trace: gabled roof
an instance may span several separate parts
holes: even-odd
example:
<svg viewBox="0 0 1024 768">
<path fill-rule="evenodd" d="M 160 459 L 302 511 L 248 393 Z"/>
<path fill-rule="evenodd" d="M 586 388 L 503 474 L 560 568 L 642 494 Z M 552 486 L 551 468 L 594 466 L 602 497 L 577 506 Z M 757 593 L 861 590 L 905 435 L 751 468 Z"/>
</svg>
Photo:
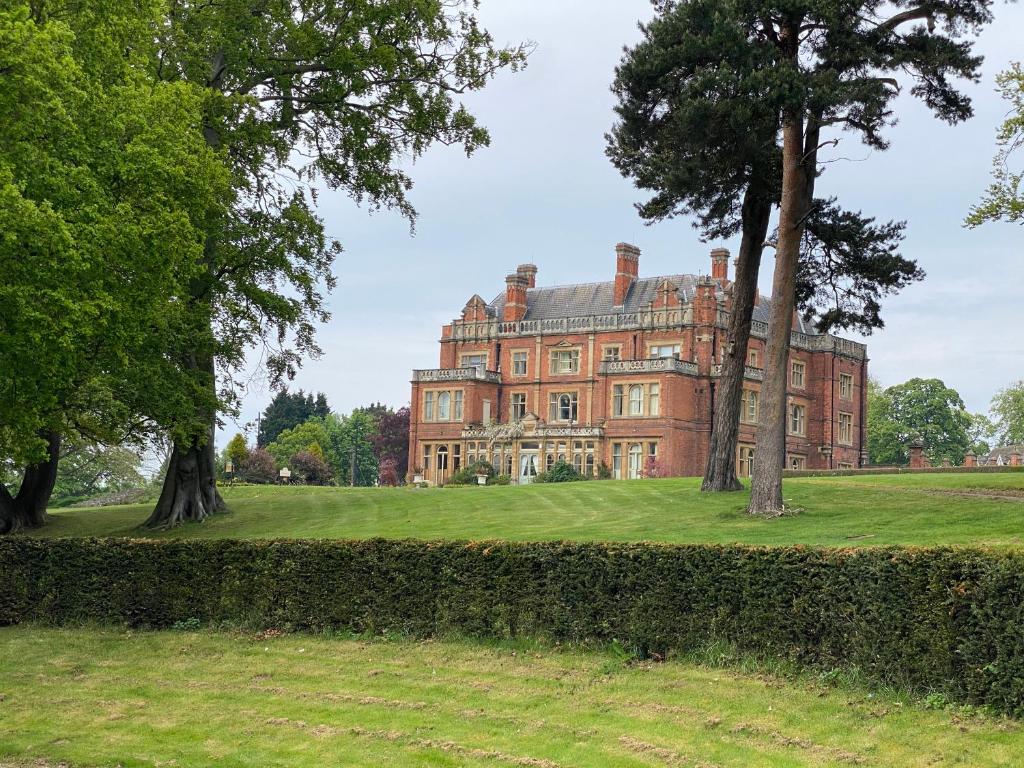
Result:
<svg viewBox="0 0 1024 768">
<path fill-rule="evenodd" d="M 675 284 L 681 302 L 687 303 L 694 299 L 698 277 L 690 274 L 638 278 L 627 293 L 623 307 L 614 307 L 614 281 L 534 288 L 527 290 L 527 309 L 524 320 L 539 320 L 598 315 L 630 313 L 645 309 L 654 299 L 662 283 L 667 280 Z M 762 297 L 759 305 L 754 308 L 753 320 L 768 322 L 770 310 L 770 299 Z M 498 318 L 502 316 L 505 300 L 504 290 L 488 306 Z M 818 335 L 811 324 L 798 317 L 793 329 L 805 334 Z M 719 289 L 720 299 L 723 292 Z"/>
</svg>

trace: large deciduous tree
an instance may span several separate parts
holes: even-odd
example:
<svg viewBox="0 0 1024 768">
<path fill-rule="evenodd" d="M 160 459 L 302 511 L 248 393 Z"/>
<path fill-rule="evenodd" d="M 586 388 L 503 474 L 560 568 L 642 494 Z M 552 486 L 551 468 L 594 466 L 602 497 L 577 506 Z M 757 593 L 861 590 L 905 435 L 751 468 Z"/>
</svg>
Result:
<svg viewBox="0 0 1024 768">
<path fill-rule="evenodd" d="M 908 446 L 912 440 L 919 439 L 923 442 L 926 455 L 936 464 L 946 459 L 955 464 L 962 464 L 965 455 L 972 447 L 971 433 L 973 421 L 958 393 L 938 379 L 915 379 L 884 389 L 876 388 L 869 399 L 869 448 L 872 461 L 878 464 L 905 464 L 909 461 Z"/>
<path fill-rule="evenodd" d="M 1000 445 L 1024 444 L 1024 381 L 1019 381 L 1014 384 L 999 391 L 991 401 L 991 413 L 994 418 L 992 434 Z"/>
<path fill-rule="evenodd" d="M 186 83 L 154 83 L 145 70 L 155 52 L 152 31 L 159 16 L 157 4 L 113 1 L 49 2 L 11 2 L 0 8 L 0 274 L 0 462 L 16 470 L 17 491 L 0 484 L 0 533 L 42 524 L 55 481 L 64 434 L 88 434 L 91 426 L 114 427 L 117 420 L 191 393 L 167 363 L 166 349 L 181 332 L 180 295 L 194 277 L 203 240 L 200 224 L 229 188 L 227 174 L 201 135 L 202 95 Z"/>
<path fill-rule="evenodd" d="M 923 100 L 942 121 L 957 122 L 972 114 L 970 101 L 949 80 L 954 77 L 976 80 L 981 58 L 972 54 L 970 42 L 959 39 L 990 19 L 989 0 L 967 0 L 951 3 L 866 0 L 811 0 L 783 3 L 750 0 L 736 6 L 741 18 L 756 29 L 760 45 L 772 49 L 774 57 L 769 99 L 779 107 L 782 129 L 782 175 L 776 256 L 761 402 L 762 416 L 754 462 L 749 512 L 759 515 L 783 510 L 782 484 L 787 418 L 788 356 L 792 319 L 796 306 L 801 246 L 813 206 L 815 182 L 821 171 L 817 158 L 830 130 L 854 131 L 869 148 L 885 149 L 887 144 L 880 132 L 894 119 L 890 104 L 902 85 L 898 75 L 911 80 L 910 94 Z"/>
<path fill-rule="evenodd" d="M 523 64 L 525 48 L 497 48 L 473 15 L 475 3 L 458 0 L 269 0 L 255 5 L 249 0 L 228 0 L 218 3 L 171 0 L 165 24 L 159 33 L 161 55 L 154 71 L 160 79 L 196 84 L 206 89 L 206 137 L 210 146 L 223 152 L 229 161 L 235 184 L 226 215 L 211 217 L 205 239 L 205 271 L 186 299 L 197 324 L 179 360 L 212 393 L 219 373 L 221 407 L 230 407 L 236 396 L 230 372 L 238 369 L 249 346 L 262 343 L 272 382 L 290 376 L 303 355 L 317 354 L 313 324 L 328 319 L 321 290 L 332 285 L 331 265 L 340 247 L 326 238 L 321 220 L 314 214 L 314 182 L 379 207 L 394 207 L 412 220 L 416 214 L 406 195 L 412 183 L 401 162 L 422 153 L 433 143 L 460 144 L 469 152 L 489 142 L 487 133 L 457 100 L 460 94 L 481 88 L 499 69 Z M 160 527 L 203 518 L 224 506 L 215 486 L 213 442 L 215 410 L 198 404 L 186 418 L 174 419 L 175 445 L 161 496 L 147 524 Z"/>
</svg>

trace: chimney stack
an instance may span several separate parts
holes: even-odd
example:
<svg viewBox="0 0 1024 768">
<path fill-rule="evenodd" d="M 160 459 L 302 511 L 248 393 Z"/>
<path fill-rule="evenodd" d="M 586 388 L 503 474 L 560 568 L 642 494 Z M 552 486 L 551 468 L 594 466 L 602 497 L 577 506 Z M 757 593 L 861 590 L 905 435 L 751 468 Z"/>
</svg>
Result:
<svg viewBox="0 0 1024 768">
<path fill-rule="evenodd" d="M 712 262 L 712 269 L 711 274 L 712 278 L 719 282 L 720 284 L 728 281 L 728 262 L 730 254 L 729 250 L 725 248 L 713 248 L 710 253 Z"/>
<path fill-rule="evenodd" d="M 503 320 L 507 322 L 521 321 L 525 316 L 527 308 L 527 278 L 519 272 L 507 275 L 506 280 L 506 297 L 503 312 Z"/>
<path fill-rule="evenodd" d="M 640 249 L 634 245 L 622 242 L 615 245 L 616 257 L 616 271 L 613 302 L 614 307 L 622 307 L 629 291 L 638 276 Z"/>
<path fill-rule="evenodd" d="M 536 265 L 529 263 L 527 264 L 522 264 L 517 267 L 517 274 L 526 278 L 528 289 L 536 287 L 536 276 L 538 269 Z"/>
</svg>

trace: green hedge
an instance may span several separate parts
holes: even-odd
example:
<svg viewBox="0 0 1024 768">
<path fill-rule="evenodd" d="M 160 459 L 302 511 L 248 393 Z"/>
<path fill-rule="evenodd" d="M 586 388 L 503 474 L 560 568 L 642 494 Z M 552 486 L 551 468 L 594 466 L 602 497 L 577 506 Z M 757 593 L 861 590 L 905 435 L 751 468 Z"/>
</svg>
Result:
<svg viewBox="0 0 1024 768">
<path fill-rule="evenodd" d="M 824 549 L 576 543 L 482 543 L 379 540 L 355 541 L 106 540 L 14 538 L 0 541 L 0 623 L 123 622 L 137 626 L 166 627 L 187 619 L 306 630 L 398 631 L 419 636 L 455 634 L 484 637 L 531 635 L 564 642 L 619 642 L 644 652 L 688 651 L 713 642 L 727 642 L 743 652 L 825 668 L 855 668 L 872 681 L 941 692 L 952 698 L 1024 716 L 1024 554 L 954 549 Z"/>
<path fill-rule="evenodd" d="M 783 476 L 787 478 L 810 477 L 829 477 L 867 475 L 924 474 L 986 474 L 1024 472 L 1024 466 L 1009 466 L 984 465 L 971 467 L 961 466 L 911 468 L 907 466 L 870 466 L 861 468 L 847 469 L 783 470 Z"/>
</svg>

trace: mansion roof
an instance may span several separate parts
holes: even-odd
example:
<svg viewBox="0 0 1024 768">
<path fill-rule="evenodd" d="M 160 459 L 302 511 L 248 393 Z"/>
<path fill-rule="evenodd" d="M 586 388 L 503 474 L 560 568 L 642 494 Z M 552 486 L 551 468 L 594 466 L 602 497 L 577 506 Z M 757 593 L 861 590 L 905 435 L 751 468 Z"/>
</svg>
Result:
<svg viewBox="0 0 1024 768">
<path fill-rule="evenodd" d="M 545 320 L 598 315 L 627 314 L 647 309 L 666 279 L 674 284 L 681 302 L 688 303 L 694 299 L 698 277 L 690 273 L 666 276 L 637 278 L 630 288 L 621 307 L 614 307 L 614 281 L 588 283 L 532 288 L 527 291 L 527 308 L 524 320 Z M 768 323 L 772 300 L 762 296 L 759 303 L 754 309 L 753 320 Z M 506 293 L 502 292 L 487 305 L 488 316 L 501 318 L 506 300 Z M 813 324 L 805 322 L 799 315 L 794 322 L 793 330 L 808 335 L 819 335 Z M 724 292 L 720 287 L 717 294 L 720 300 L 724 298 Z"/>
</svg>

